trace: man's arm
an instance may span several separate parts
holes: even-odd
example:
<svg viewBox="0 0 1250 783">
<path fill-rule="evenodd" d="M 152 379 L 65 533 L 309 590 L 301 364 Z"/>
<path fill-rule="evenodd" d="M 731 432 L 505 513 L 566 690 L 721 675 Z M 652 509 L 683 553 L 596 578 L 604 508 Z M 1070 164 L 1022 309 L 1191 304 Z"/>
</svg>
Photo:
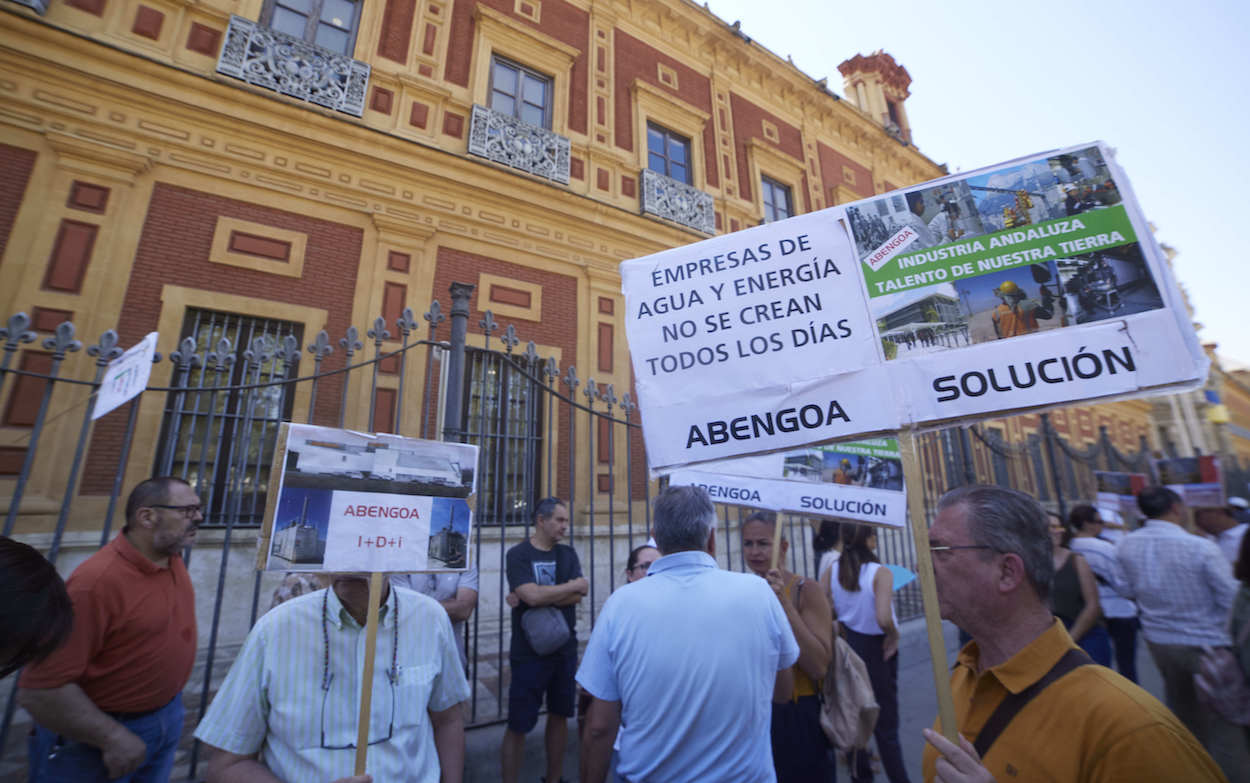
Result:
<svg viewBox="0 0 1250 783">
<path fill-rule="evenodd" d="M 122 724 L 99 709 L 74 682 L 56 688 L 38 689 L 18 688 L 18 702 L 44 728 L 69 738 L 101 749 L 103 763 L 110 778 L 116 778 L 131 773 L 141 765 L 147 753 L 147 744 Z"/>
<path fill-rule="evenodd" d="M 446 600 L 440 602 L 452 622 L 464 621 L 469 618 L 476 607 L 478 599 L 478 594 L 476 590 L 460 586 L 454 596 Z"/>
<path fill-rule="evenodd" d="M 577 603 L 588 591 L 588 581 L 583 577 L 578 577 L 562 584 L 554 585 L 540 585 L 530 582 L 516 586 L 514 591 L 521 600 L 530 607 L 535 607 L 553 605 L 565 606 Z"/>
<path fill-rule="evenodd" d="M 588 711 L 585 735 L 585 744 L 581 757 L 580 780 L 584 783 L 604 783 L 608 776 L 614 742 L 619 728 L 621 704 L 619 701 L 606 701 L 593 697 Z"/>
<path fill-rule="evenodd" d="M 441 711 L 428 711 L 432 724 L 435 744 L 440 766 L 440 783 L 462 783 L 465 760 L 465 739 L 463 717 L 463 701 Z"/>
<path fill-rule="evenodd" d="M 237 755 L 207 744 L 210 754 L 205 777 L 206 783 L 284 783 L 267 768 L 252 756 Z M 333 783 L 372 783 L 372 778 L 369 774 L 336 779 Z"/>
</svg>

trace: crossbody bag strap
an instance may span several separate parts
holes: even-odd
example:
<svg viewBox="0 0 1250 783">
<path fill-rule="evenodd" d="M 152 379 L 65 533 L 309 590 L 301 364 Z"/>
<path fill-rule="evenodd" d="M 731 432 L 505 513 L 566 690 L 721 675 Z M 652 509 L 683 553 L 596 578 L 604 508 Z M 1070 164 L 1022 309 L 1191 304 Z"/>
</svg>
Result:
<svg viewBox="0 0 1250 783">
<path fill-rule="evenodd" d="M 1075 669 L 1085 665 L 1093 664 L 1093 660 L 1082 649 L 1074 648 L 1064 654 L 1047 673 L 1034 683 L 1018 693 L 1007 695 L 987 720 L 973 744 L 980 758 L 984 759 L 988 750 L 1014 717 L 1033 699 L 1052 683 Z"/>
</svg>

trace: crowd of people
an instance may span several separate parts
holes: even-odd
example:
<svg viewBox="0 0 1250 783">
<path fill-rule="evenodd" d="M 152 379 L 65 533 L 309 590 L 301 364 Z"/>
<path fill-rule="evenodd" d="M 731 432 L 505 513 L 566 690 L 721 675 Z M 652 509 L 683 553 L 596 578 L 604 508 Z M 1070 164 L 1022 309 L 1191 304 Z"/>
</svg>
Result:
<svg viewBox="0 0 1250 783">
<path fill-rule="evenodd" d="M 1215 649 L 1230 650 L 1243 685 L 1250 676 L 1250 541 L 1244 500 L 1192 513 L 1172 490 L 1152 486 L 1137 496 L 1144 521 L 1132 531 L 1110 528 L 1093 505 L 1077 505 L 1063 520 L 1023 493 L 994 486 L 963 486 L 942 496 L 928 532 L 940 613 L 967 635 L 950 674 L 956 726 L 925 729 L 923 738 L 899 737 L 899 626 L 893 607 L 893 573 L 879 558 L 874 527 L 824 521 L 816 541 L 825 549 L 815 581 L 784 568 L 789 543 L 774 512 L 753 511 L 741 525 L 744 574 L 716 565 L 715 508 L 704 489 L 681 486 L 666 488 L 653 503 L 653 540 L 629 553 L 625 583 L 606 600 L 578 661 L 577 609 L 590 587 L 568 537 L 569 507 L 557 497 L 538 502 L 531 535 L 505 554 L 512 622 L 507 724 L 500 753 L 500 780 L 518 781 L 525 742 L 545 706 L 546 782 L 564 781 L 569 718 L 576 717 L 582 783 L 665 781 L 833 782 L 843 761 L 853 781 L 873 780 L 875 762 L 867 747 L 832 748 L 822 725 L 839 648 L 862 662 L 878 710 L 872 734 L 881 768 L 891 783 L 909 780 L 901 743 L 923 739 L 925 781 L 1120 780 L 1250 781 L 1250 705 L 1214 706 L 1200 676 Z M 213 783 L 260 781 L 460 781 L 465 767 L 465 705 L 470 693 L 462 630 L 477 601 L 477 573 L 396 575 L 381 581 L 373 667 L 364 661 L 371 587 L 368 574 L 292 575 L 251 630 L 194 734 L 208 751 L 205 779 Z M 17 698 L 36 723 L 29 741 L 30 781 L 168 781 L 185 720 L 181 697 L 198 649 L 194 590 L 180 553 L 194 542 L 203 509 L 192 486 L 166 476 L 141 482 L 129 495 L 123 531 L 75 570 L 66 584 L 33 548 L 0 537 L 0 674 L 22 667 Z M 1137 685 L 1136 654 L 1140 634 L 1164 683 L 1164 704 Z M 364 689 L 372 693 L 367 734 L 360 730 L 357 709 Z M 354 775 L 357 750 L 367 744 L 369 775 Z"/>
</svg>

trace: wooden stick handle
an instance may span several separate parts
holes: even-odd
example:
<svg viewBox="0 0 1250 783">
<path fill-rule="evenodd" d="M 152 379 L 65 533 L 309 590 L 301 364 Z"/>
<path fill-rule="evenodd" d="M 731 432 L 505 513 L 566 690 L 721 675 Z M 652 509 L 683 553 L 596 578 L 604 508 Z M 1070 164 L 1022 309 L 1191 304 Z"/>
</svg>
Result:
<svg viewBox="0 0 1250 783">
<path fill-rule="evenodd" d="M 780 514 L 777 514 L 773 536 L 770 563 L 770 570 L 774 570 L 778 568 L 780 556 L 780 546 L 782 535 L 782 529 L 783 521 Z"/>
<path fill-rule="evenodd" d="M 908 501 L 908 525 L 911 530 L 917 557 L 916 568 L 922 595 L 937 696 L 940 732 L 949 740 L 958 746 L 958 737 L 949 672 L 928 538 L 928 528 L 924 509 L 923 480 L 915 434 L 911 429 L 899 432 L 899 443 Z"/>
<path fill-rule="evenodd" d="M 378 624 L 378 618 L 384 575 L 380 572 L 373 572 L 370 576 L 369 598 L 366 628 L 366 642 L 364 663 L 363 667 L 354 775 L 365 775 L 369 737 L 372 693 Z M 394 623 L 396 618 L 391 618 Z"/>
</svg>

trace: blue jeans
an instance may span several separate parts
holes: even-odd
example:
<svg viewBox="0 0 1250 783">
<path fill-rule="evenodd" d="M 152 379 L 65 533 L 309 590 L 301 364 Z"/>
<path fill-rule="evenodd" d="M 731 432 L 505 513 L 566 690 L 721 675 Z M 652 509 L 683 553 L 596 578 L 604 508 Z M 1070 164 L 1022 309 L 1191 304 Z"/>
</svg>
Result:
<svg viewBox="0 0 1250 783">
<path fill-rule="evenodd" d="M 28 744 L 31 783 L 160 783 L 167 783 L 171 774 L 175 752 L 181 738 L 184 720 L 182 698 L 181 693 L 165 706 L 145 714 L 118 718 L 119 722 L 141 739 L 147 747 L 147 753 L 141 766 L 131 774 L 109 781 L 100 750 L 93 746 L 63 738 L 39 726 L 35 727 Z"/>
<path fill-rule="evenodd" d="M 1111 666 L 1112 661 L 1111 638 L 1107 630 L 1102 624 L 1098 624 L 1085 634 L 1077 643 L 1093 660 L 1097 664 L 1107 667 Z"/>
</svg>

